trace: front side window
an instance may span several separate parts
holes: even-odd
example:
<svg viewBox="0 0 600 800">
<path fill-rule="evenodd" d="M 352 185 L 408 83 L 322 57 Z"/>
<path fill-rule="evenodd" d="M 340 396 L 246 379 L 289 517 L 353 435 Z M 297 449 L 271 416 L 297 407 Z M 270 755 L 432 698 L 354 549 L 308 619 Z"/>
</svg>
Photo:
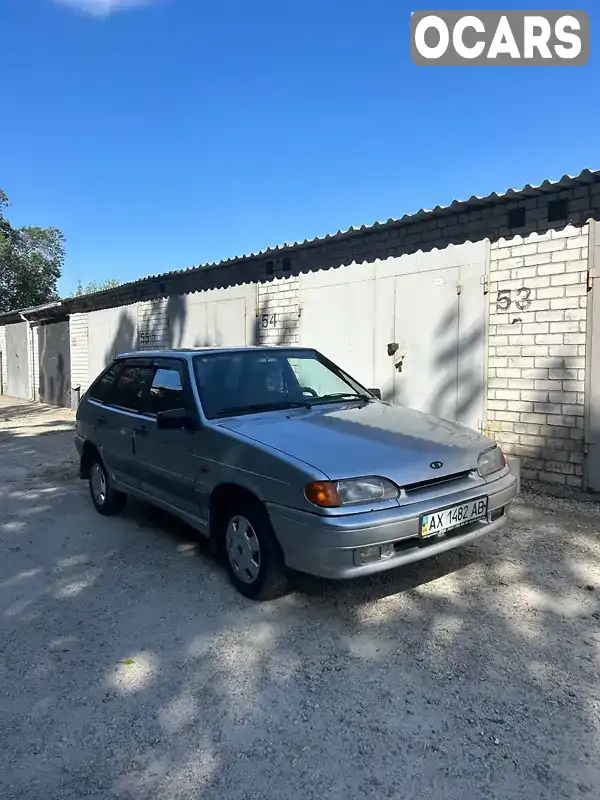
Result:
<svg viewBox="0 0 600 800">
<path fill-rule="evenodd" d="M 157 414 L 164 411 L 175 409 L 184 408 L 186 404 L 181 376 L 179 370 L 172 368 L 158 368 L 154 376 L 147 400 L 147 409 L 149 414 Z"/>
<path fill-rule="evenodd" d="M 152 366 L 143 366 L 132 364 L 125 364 L 119 378 L 116 386 L 110 398 L 110 404 L 132 411 L 139 411 L 144 397 L 147 393 L 153 377 L 154 369 Z"/>
<path fill-rule="evenodd" d="M 367 400 L 372 399 L 366 390 L 334 365 L 328 362 L 313 351 L 268 351 L 255 350 L 203 355 L 194 357 L 194 371 L 199 393 L 206 416 L 211 419 L 225 416 L 299 406 L 307 406 L 351 400 Z"/>
</svg>

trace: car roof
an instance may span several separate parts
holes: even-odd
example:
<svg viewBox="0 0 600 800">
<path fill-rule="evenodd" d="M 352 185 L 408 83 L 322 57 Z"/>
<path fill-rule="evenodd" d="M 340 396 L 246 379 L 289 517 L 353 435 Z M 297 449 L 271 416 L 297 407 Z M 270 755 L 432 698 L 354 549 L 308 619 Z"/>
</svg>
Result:
<svg viewBox="0 0 600 800">
<path fill-rule="evenodd" d="M 121 353 L 115 356 L 116 359 L 135 358 L 168 358 L 174 356 L 188 358 L 201 354 L 222 353 L 232 353 L 264 351 L 269 352 L 280 350 L 291 351 L 311 351 L 313 348 L 293 346 L 255 346 L 233 347 L 213 347 L 191 348 L 177 348 L 157 350 L 144 350 Z"/>
</svg>

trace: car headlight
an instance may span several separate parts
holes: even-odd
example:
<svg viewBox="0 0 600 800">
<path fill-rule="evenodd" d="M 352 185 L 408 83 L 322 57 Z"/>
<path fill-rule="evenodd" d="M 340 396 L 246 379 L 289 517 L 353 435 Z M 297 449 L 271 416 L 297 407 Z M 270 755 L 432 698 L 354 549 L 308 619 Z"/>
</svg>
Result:
<svg viewBox="0 0 600 800">
<path fill-rule="evenodd" d="M 506 459 L 500 448 L 496 446 L 480 454 L 477 467 L 479 475 L 482 477 L 486 477 L 503 469 L 506 465 Z"/>
<path fill-rule="evenodd" d="M 365 477 L 361 478 L 332 481 L 319 481 L 308 484 L 305 488 L 305 496 L 312 503 L 320 507 L 334 508 L 344 506 L 397 498 L 399 494 L 399 488 L 389 480 L 378 477 Z"/>
</svg>

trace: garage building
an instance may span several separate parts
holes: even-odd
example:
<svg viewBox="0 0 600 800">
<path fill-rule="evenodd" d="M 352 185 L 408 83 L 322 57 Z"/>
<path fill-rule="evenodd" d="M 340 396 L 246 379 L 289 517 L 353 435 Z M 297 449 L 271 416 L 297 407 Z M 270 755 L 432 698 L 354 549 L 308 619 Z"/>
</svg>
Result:
<svg viewBox="0 0 600 800">
<path fill-rule="evenodd" d="M 72 405 L 113 355 L 132 349 L 270 344 L 299 344 L 316 347 L 370 387 L 380 387 L 385 398 L 460 422 L 496 438 L 508 453 L 521 457 L 523 478 L 600 491 L 600 312 L 593 285 L 600 265 L 600 172 L 585 170 L 580 175 L 481 198 L 476 197 L 380 223 L 213 264 L 141 279 L 97 294 L 67 299 L 34 309 L 17 310 L 0 316 L 1 391 L 9 395 L 59 405 Z"/>
</svg>

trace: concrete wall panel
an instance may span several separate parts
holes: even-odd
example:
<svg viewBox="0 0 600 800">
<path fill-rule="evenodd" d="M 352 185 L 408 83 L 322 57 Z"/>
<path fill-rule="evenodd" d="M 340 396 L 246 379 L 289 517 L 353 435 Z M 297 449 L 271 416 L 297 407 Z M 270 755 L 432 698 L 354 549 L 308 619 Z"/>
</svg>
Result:
<svg viewBox="0 0 600 800">
<path fill-rule="evenodd" d="M 133 350 L 137 348 L 137 315 L 135 306 L 126 306 L 118 308 L 107 309 L 88 313 L 88 381 L 92 382 L 117 354 Z"/>
<path fill-rule="evenodd" d="M 0 393 L 7 394 L 7 364 L 6 341 L 6 326 L 0 326 Z"/>
<path fill-rule="evenodd" d="M 30 336 L 28 323 L 22 322 L 6 326 L 7 374 L 7 388 L 6 393 L 10 396 L 28 400 L 32 399 L 30 352 Z"/>
</svg>

